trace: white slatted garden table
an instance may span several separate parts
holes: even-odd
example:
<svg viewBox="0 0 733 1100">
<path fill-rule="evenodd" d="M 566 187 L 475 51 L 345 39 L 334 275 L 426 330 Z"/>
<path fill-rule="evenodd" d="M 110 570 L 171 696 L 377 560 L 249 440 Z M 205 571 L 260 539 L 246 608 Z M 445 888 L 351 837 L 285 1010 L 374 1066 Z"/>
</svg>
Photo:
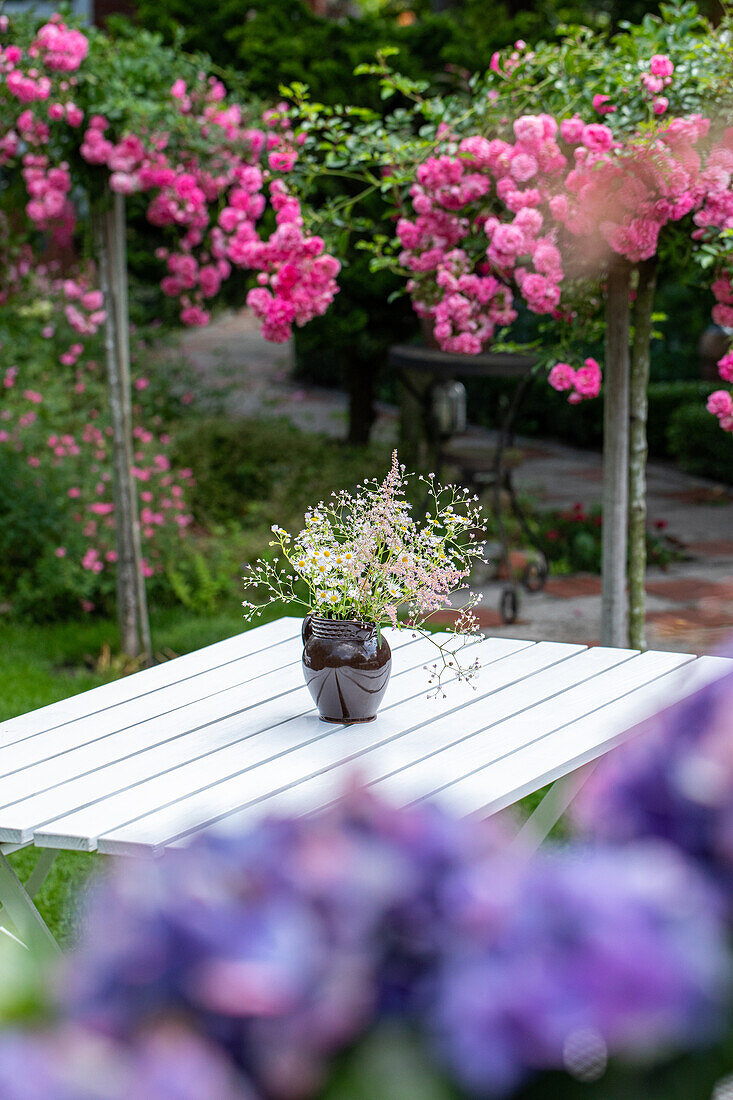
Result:
<svg viewBox="0 0 733 1100">
<path fill-rule="evenodd" d="M 302 678 L 300 620 L 284 618 L 164 664 L 0 724 L 0 901 L 25 942 L 51 938 L 32 901 L 58 849 L 132 855 L 154 855 L 208 830 L 244 828 L 267 812 L 309 812 L 337 798 L 354 772 L 386 798 L 407 804 L 432 797 L 458 814 L 491 813 L 603 754 L 641 721 L 733 668 L 733 662 L 722 658 L 492 638 L 473 643 L 482 668 L 475 685 L 449 682 L 444 700 L 427 699 L 424 665 L 436 655 L 432 642 L 387 630 L 394 654 L 393 676 L 376 722 L 345 727 L 320 722 Z M 4 853 L 32 844 L 43 850 L 25 888 L 17 879 Z"/>
</svg>

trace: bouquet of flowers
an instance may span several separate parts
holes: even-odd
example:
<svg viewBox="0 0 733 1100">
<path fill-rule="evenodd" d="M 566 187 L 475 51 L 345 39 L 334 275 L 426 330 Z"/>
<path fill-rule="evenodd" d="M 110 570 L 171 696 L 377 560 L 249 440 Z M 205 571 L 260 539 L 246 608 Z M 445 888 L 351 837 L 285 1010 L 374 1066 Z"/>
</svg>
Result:
<svg viewBox="0 0 733 1100">
<path fill-rule="evenodd" d="M 271 527 L 279 554 L 247 566 L 244 589 L 266 594 L 267 601 L 299 605 L 315 617 L 374 625 L 379 638 L 383 627 L 408 628 L 434 641 L 441 657 L 431 668 L 431 683 L 439 689 L 445 672 L 468 680 L 476 673 L 476 661 L 463 667 L 457 659 L 455 645 L 448 646 L 445 639 L 431 634 L 430 619 L 437 611 L 452 607 L 451 594 L 465 590 L 451 630 L 465 639 L 478 633 L 479 623 L 473 610 L 482 597 L 464 589 L 474 558 L 482 556 L 482 520 L 478 498 L 462 487 L 438 485 L 434 475 L 407 474 L 394 451 L 391 468 L 383 481 L 367 479 L 353 492 L 339 491 L 306 512 L 304 528 L 295 536 L 277 525 Z M 410 481 L 417 482 L 421 491 L 412 495 L 425 501 L 424 515 L 418 519 L 407 495 Z M 245 618 L 250 620 L 262 614 L 263 604 L 244 600 Z"/>
</svg>

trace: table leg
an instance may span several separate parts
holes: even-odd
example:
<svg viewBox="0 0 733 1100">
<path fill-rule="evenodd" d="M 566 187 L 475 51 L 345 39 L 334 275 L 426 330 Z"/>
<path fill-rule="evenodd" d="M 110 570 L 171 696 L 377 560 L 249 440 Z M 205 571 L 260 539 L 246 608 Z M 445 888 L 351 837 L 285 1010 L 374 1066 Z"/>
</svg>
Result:
<svg viewBox="0 0 733 1100">
<path fill-rule="evenodd" d="M 44 850 L 24 887 L 13 870 L 4 853 L 0 851 L 0 903 L 15 927 L 24 944 L 34 951 L 58 953 L 60 949 L 54 938 L 34 904 L 33 899 L 43 883 L 57 853 Z"/>
<path fill-rule="evenodd" d="M 570 805 L 595 768 L 597 762 L 592 762 L 583 766 L 570 774 L 555 781 L 536 808 L 525 821 L 512 841 L 512 845 L 527 856 L 531 855 L 539 848 Z"/>
<path fill-rule="evenodd" d="M 25 889 L 31 898 L 35 898 L 43 885 L 50 870 L 58 854 L 58 850 L 46 848 L 40 850 L 39 856 L 33 869 L 25 883 Z"/>
</svg>

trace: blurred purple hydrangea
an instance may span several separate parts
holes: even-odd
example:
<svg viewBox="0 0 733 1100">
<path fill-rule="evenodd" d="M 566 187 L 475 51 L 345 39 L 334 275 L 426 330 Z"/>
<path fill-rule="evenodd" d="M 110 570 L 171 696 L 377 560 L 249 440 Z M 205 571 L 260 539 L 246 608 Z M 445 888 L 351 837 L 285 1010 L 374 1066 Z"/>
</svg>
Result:
<svg viewBox="0 0 733 1100">
<path fill-rule="evenodd" d="M 443 943 L 437 896 L 448 871 L 496 847 L 496 827 L 472 828 L 430 810 L 397 811 L 356 793 L 346 808 L 307 818 L 267 822 L 250 835 L 211 840 L 169 854 L 157 864 L 120 865 L 92 904 L 87 923 L 88 932 L 72 966 L 66 996 L 76 1018 L 95 1030 L 128 1041 L 144 1018 L 172 1012 L 191 1017 L 266 1094 L 291 1099 L 312 1095 L 322 1083 L 332 1055 L 359 1037 L 382 1012 L 411 1012 L 417 981 L 433 966 Z"/>
<path fill-rule="evenodd" d="M 493 884 L 497 867 L 471 865 L 460 869 L 449 885 L 451 901 L 446 910 L 447 944 L 434 980 L 433 1020 L 440 1048 L 447 1054 L 456 1078 L 477 1095 L 494 1097 L 511 1093 L 529 1071 L 564 1067 L 574 1072 L 573 1048 L 594 1043 L 604 1066 L 608 1051 L 643 1057 L 706 1040 L 717 1025 L 728 965 L 720 931 L 719 906 L 707 885 L 673 849 L 655 842 L 625 850 L 608 848 L 548 847 L 525 866 L 503 866 L 500 903 Z"/>
<path fill-rule="evenodd" d="M 256 1100 L 256 1094 L 248 1089 L 216 1047 L 205 1043 L 198 1035 L 179 1026 L 166 1026 L 141 1035 L 133 1047 L 124 1048 L 74 1026 L 62 1026 L 52 1032 L 31 1037 L 20 1033 L 7 1035 L 0 1040 L 0 1095 L 5 1100 L 204 1100 Z"/>
<path fill-rule="evenodd" d="M 701 863 L 728 892 L 731 901 L 733 896 L 733 674 L 728 674 L 644 725 L 632 739 L 602 760 L 583 787 L 573 806 L 574 821 L 585 831 L 603 840 L 617 842 L 643 837 L 660 837 L 673 843 Z"/>
<path fill-rule="evenodd" d="M 320 1094 L 336 1056 L 386 1020 L 402 1020 L 430 1046 L 456 1085 L 480 1096 L 507 1095 L 533 1071 L 573 1066 L 589 1041 L 604 1053 L 656 1054 L 669 1044 L 691 1045 L 712 1035 L 724 994 L 728 958 L 716 897 L 697 872 L 661 843 L 622 851 L 548 847 L 528 861 L 496 825 L 454 820 L 429 807 L 395 810 L 358 791 L 327 812 L 295 820 L 264 823 L 248 836 L 208 839 L 156 862 L 120 861 L 91 904 L 82 941 L 70 962 L 57 999 L 64 1029 L 32 1040 L 16 1035 L 0 1046 L 0 1097 L 11 1100 L 126 1100 L 130 1097 L 296 1100 Z M 105 1092 L 96 1091 L 94 1072 L 104 1059 L 115 1069 L 105 1073 Z"/>
</svg>

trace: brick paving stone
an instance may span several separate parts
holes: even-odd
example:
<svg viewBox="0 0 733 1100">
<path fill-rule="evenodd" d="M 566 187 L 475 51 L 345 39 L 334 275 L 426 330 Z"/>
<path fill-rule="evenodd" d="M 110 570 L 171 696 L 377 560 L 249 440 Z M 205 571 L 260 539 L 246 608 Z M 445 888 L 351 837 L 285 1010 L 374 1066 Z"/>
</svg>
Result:
<svg viewBox="0 0 733 1100">
<path fill-rule="evenodd" d="M 567 576 L 552 577 L 547 580 L 544 591 L 553 596 L 561 598 L 570 598 L 590 596 L 598 596 L 601 592 L 601 577 L 591 574 L 579 574 Z"/>
<path fill-rule="evenodd" d="M 487 608 L 476 608 L 473 612 L 477 618 L 480 626 L 483 629 L 503 626 L 504 624 L 501 614 L 497 611 Z M 434 625 L 440 625 L 453 626 L 459 614 L 458 610 L 446 609 L 430 616 L 430 623 Z"/>
<path fill-rule="evenodd" d="M 679 490 L 669 490 L 659 491 L 658 495 L 683 504 L 696 505 L 728 503 L 733 499 L 730 490 L 722 486 L 701 486 L 693 489 Z"/>
<path fill-rule="evenodd" d="M 694 627 L 725 628 L 733 632 L 733 610 L 693 606 L 677 610 L 647 612 L 646 621 L 664 632 L 673 633 L 682 632 Z"/>
<path fill-rule="evenodd" d="M 681 576 L 654 581 L 647 581 L 646 586 L 647 593 L 665 598 L 680 603 L 686 603 L 697 600 L 710 599 L 716 601 L 733 600 L 733 580 L 713 581 L 692 577 L 685 577 Z"/>
<path fill-rule="evenodd" d="M 647 644 L 649 648 L 691 653 L 698 655 L 726 652 L 730 655 L 729 648 L 732 632 L 730 626 L 722 627 L 694 627 L 686 623 L 681 629 L 678 625 L 675 629 L 657 629 L 653 624 L 647 628 Z"/>
<path fill-rule="evenodd" d="M 686 548 L 690 553 L 700 555 L 706 557 L 720 558 L 733 557 L 733 540 L 728 540 L 720 539 L 716 540 L 703 541 L 686 544 Z"/>
</svg>

